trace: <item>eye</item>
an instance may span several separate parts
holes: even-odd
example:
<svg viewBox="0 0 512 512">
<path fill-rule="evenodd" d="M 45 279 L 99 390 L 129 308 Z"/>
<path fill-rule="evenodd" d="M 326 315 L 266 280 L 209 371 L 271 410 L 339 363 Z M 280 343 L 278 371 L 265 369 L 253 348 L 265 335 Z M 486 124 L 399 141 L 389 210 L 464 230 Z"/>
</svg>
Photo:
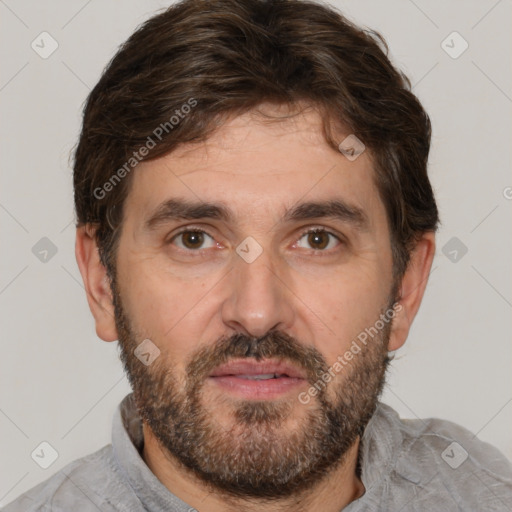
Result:
<svg viewBox="0 0 512 512">
<path fill-rule="evenodd" d="M 331 249 L 336 246 L 336 242 L 341 243 L 340 238 L 333 234 L 334 233 L 329 232 L 322 228 L 313 228 L 303 233 L 297 244 L 300 248 L 305 246 L 300 245 L 300 240 L 305 239 L 307 244 L 309 244 L 311 249 L 316 250 L 324 251 L 324 253 L 326 249 Z"/>
<path fill-rule="evenodd" d="M 214 247 L 216 244 L 213 238 L 209 234 L 202 230 L 196 229 L 188 229 L 180 232 L 175 235 L 171 238 L 170 243 L 177 241 L 176 245 L 181 249 L 189 251 L 194 251 L 200 249 L 205 249 Z M 209 238 L 211 241 L 209 245 L 204 246 L 205 241 L 205 237 Z"/>
</svg>

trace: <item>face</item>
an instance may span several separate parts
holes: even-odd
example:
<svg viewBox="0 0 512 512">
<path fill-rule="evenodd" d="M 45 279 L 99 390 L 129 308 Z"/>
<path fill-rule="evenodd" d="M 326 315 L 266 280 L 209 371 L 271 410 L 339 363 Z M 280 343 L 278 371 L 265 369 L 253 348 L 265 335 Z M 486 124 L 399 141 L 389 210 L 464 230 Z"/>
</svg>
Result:
<svg viewBox="0 0 512 512">
<path fill-rule="evenodd" d="M 390 239 L 385 210 L 375 185 L 371 161 L 366 151 L 353 161 L 328 146 L 321 134 L 321 118 L 311 109 L 278 122 L 265 123 L 254 111 L 227 122 L 204 143 L 182 146 L 165 157 L 138 165 L 126 203 L 113 288 L 116 323 L 122 357 L 140 414 L 168 455 L 182 463 L 204 482 L 236 496 L 286 497 L 312 484 L 340 463 L 371 417 L 384 382 L 388 343 L 392 327 L 389 311 L 394 301 Z M 133 352 L 144 339 L 151 358 L 144 364 Z M 284 113 L 267 105 L 267 111 L 275 115 Z"/>
</svg>

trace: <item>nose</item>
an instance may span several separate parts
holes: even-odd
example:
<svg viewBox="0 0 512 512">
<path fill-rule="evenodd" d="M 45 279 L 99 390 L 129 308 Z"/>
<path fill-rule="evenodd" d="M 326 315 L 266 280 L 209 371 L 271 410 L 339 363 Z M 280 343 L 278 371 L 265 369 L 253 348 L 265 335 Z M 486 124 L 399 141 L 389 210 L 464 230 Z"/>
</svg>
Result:
<svg viewBox="0 0 512 512">
<path fill-rule="evenodd" d="M 285 331 L 293 324 L 294 314 L 292 305 L 293 294 L 285 280 L 285 276 L 281 274 L 271 260 L 270 251 L 266 250 L 256 260 L 249 263 L 240 257 L 235 256 L 234 268 L 227 280 L 229 289 L 228 295 L 222 306 L 222 321 L 230 328 L 237 332 L 244 332 L 247 336 L 260 337 L 276 327 Z"/>
</svg>

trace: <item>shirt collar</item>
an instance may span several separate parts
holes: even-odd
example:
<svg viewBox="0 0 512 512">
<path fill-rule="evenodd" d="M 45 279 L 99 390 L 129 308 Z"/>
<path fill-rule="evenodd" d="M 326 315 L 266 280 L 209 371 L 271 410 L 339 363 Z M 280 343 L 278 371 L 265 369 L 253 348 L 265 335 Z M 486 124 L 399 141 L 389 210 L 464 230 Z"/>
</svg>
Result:
<svg viewBox="0 0 512 512">
<path fill-rule="evenodd" d="M 138 414 L 132 393 L 129 393 L 121 402 L 114 416 L 112 431 L 112 443 L 114 456 L 123 475 L 143 505 L 145 509 L 153 511 L 185 511 L 190 510 L 190 506 L 171 493 L 149 469 L 141 455 L 144 443 L 142 421 Z"/>
<path fill-rule="evenodd" d="M 394 467 L 398 453 L 402 444 L 402 434 L 399 428 L 397 428 L 397 421 L 400 421 L 397 413 L 389 406 L 379 401 L 375 411 L 366 427 L 361 440 L 360 448 L 360 452 L 362 471 L 361 479 L 367 491 L 383 479 L 389 471 Z"/>
</svg>

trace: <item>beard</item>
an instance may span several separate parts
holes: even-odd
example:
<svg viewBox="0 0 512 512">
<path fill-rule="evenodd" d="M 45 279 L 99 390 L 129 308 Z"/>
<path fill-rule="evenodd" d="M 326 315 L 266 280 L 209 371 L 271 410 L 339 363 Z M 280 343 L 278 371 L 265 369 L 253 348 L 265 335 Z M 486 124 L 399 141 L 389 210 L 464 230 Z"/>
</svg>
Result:
<svg viewBox="0 0 512 512">
<path fill-rule="evenodd" d="M 121 360 L 131 385 L 134 399 L 140 417 L 151 430 L 167 458 L 175 461 L 213 491 L 237 498 L 271 500 L 304 494 L 345 461 L 347 453 L 364 431 L 375 410 L 384 385 L 387 367 L 391 359 L 387 351 L 391 321 L 363 347 L 328 385 L 321 378 L 329 369 L 324 357 L 315 347 L 304 345 L 285 333 L 273 330 L 261 337 L 252 337 L 239 333 L 219 339 L 214 343 L 198 350 L 189 357 L 184 378 L 180 380 L 168 359 L 159 357 L 146 367 L 134 354 L 134 350 L 144 337 L 137 336 L 123 307 L 114 278 L 112 286 Z M 269 358 L 288 361 L 305 372 L 310 385 L 317 384 L 318 393 L 310 401 L 307 407 L 298 401 L 298 395 L 288 399 L 263 401 L 222 398 L 216 393 L 210 402 L 204 385 L 214 368 L 234 358 L 252 358 L 257 361 Z M 219 419 L 219 407 L 230 412 Z M 161 345 L 162 354 L 169 354 Z"/>
</svg>

